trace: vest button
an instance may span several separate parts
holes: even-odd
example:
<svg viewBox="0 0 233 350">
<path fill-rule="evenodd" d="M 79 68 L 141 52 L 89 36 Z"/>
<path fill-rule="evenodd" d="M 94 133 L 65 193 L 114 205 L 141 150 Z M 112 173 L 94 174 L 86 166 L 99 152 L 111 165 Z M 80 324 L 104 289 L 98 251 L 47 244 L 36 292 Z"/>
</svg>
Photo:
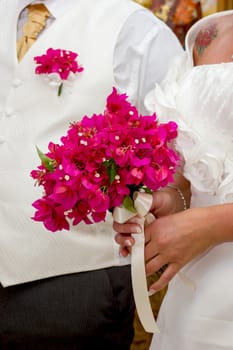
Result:
<svg viewBox="0 0 233 350">
<path fill-rule="evenodd" d="M 18 87 L 21 85 L 22 81 L 20 79 L 16 78 L 17 79 L 14 79 L 13 83 L 13 87 L 17 88 Z"/>
<path fill-rule="evenodd" d="M 14 111 L 11 107 L 7 107 L 5 110 L 5 114 L 7 117 L 11 117 L 13 115 Z"/>
<path fill-rule="evenodd" d="M 5 139 L 4 138 L 0 136 L 0 145 L 5 143 Z"/>
</svg>

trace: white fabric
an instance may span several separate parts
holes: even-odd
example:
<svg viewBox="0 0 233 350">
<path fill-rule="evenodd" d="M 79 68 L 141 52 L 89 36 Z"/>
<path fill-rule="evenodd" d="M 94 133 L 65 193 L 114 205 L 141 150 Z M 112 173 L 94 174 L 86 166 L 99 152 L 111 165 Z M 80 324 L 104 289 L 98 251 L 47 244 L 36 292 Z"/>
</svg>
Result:
<svg viewBox="0 0 233 350">
<path fill-rule="evenodd" d="M 218 16 L 231 15 L 233 20 L 233 11 L 227 11 L 203 19 L 191 29 L 187 36 L 186 44 L 187 52 L 175 62 L 164 81 L 151 92 L 146 99 L 146 103 L 151 110 L 156 110 L 161 121 L 172 119 L 179 124 L 179 134 L 177 145 L 185 160 L 184 172 L 186 177 L 192 182 L 192 201 L 191 206 L 205 206 L 220 203 L 233 202 L 233 62 L 198 66 L 193 67 L 192 50 L 196 34 L 204 22 L 214 20 Z M 233 243 L 228 243 L 217 246 L 193 261 L 182 269 L 182 273 L 194 283 L 195 289 L 185 284 L 177 275 L 169 285 L 168 291 L 159 313 L 158 324 L 161 333 L 154 335 L 150 350 L 220 350 L 233 349 Z"/>
<path fill-rule="evenodd" d="M 133 13 L 138 13 L 138 18 L 147 19 L 147 12 L 135 3 L 127 0 L 82 0 L 72 1 L 73 7 L 66 9 L 37 40 L 18 64 L 16 52 L 16 31 L 19 14 L 31 1 L 0 1 L 0 22 L 4 30 L 0 34 L 1 43 L 0 50 L 0 74 L 1 78 L 0 99 L 0 258 L 0 280 L 3 286 L 11 285 L 62 274 L 91 270 L 130 263 L 129 258 L 119 257 L 119 246 L 115 243 L 111 215 L 108 215 L 107 222 L 93 225 L 80 224 L 68 232 L 59 232 L 54 234 L 45 230 L 42 223 L 37 223 L 30 219 L 35 211 L 31 205 L 33 201 L 41 196 L 42 189 L 35 186 L 29 172 L 40 163 L 35 148 L 36 145 L 45 152 L 49 141 L 59 142 L 60 137 L 65 133 L 70 122 L 77 120 L 83 116 L 103 111 L 106 96 L 112 91 L 112 86 L 117 84 L 112 64 L 117 41 L 122 30 L 127 23 L 132 24 L 130 20 Z M 83 65 L 84 71 L 69 82 L 64 82 L 62 95 L 57 97 L 57 88 L 41 76 L 34 73 L 35 67 L 34 56 L 42 55 L 50 46 L 74 51 L 79 54 L 79 63 Z M 149 16 L 152 22 L 142 32 L 138 43 L 130 27 L 125 33 L 124 43 L 125 53 L 121 53 L 122 67 L 120 75 L 125 72 L 124 62 L 127 51 L 136 52 L 145 48 L 146 52 L 150 52 L 149 39 L 141 45 L 140 41 L 151 33 L 155 44 L 160 32 L 166 32 L 174 42 L 173 52 L 177 53 L 181 50 L 173 34 L 167 30 L 162 22 Z M 152 63 L 150 70 L 144 68 L 145 62 L 141 59 L 142 51 L 133 62 L 133 67 L 128 67 L 128 80 L 124 82 L 132 99 L 146 93 L 141 83 L 146 74 L 153 74 Z M 154 57 L 155 77 L 157 69 L 157 57 Z M 116 66 L 114 70 L 120 71 L 120 66 Z M 119 82 L 124 78 L 118 76 Z M 168 54 L 168 60 L 173 56 Z"/>
<path fill-rule="evenodd" d="M 182 52 L 181 46 L 176 37 L 170 29 L 170 28 L 157 18 L 149 10 L 148 12 L 143 8 L 139 11 L 133 12 L 127 19 L 120 32 L 116 42 L 113 60 L 113 68 L 114 78 L 121 92 L 127 91 L 131 100 L 139 109 L 142 113 L 146 111 L 144 107 L 144 99 L 146 94 L 153 86 L 155 81 L 159 83 L 166 73 L 168 68 L 168 64 L 173 57 Z M 45 29 L 49 27 L 55 19 L 59 19 L 68 9 L 73 7 L 78 0 L 43 0 L 52 15 L 47 21 Z M 19 17 L 18 26 L 18 37 L 22 36 L 22 29 L 23 25 L 27 20 L 27 9 L 24 9 Z M 33 1 L 33 3 L 38 3 L 42 1 Z"/>
</svg>

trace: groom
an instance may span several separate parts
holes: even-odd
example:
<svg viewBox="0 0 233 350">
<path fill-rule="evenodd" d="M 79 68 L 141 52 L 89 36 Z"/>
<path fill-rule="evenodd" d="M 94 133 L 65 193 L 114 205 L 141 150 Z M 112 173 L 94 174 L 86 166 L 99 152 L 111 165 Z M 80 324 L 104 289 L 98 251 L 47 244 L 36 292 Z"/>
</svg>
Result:
<svg viewBox="0 0 233 350">
<path fill-rule="evenodd" d="M 29 17 L 28 0 L 2 0 L 0 4 L 0 25 L 1 29 L 0 64 L 1 85 L 0 90 L 0 179 L 0 283 L 0 348 L 21 350 L 36 349 L 51 350 L 68 349 L 88 350 L 98 346 L 102 349 L 114 349 L 128 350 L 132 341 L 134 308 L 131 286 L 129 259 L 119 256 L 112 229 L 110 214 L 106 223 L 91 225 L 80 224 L 67 232 L 50 233 L 46 231 L 42 224 L 32 221 L 33 211 L 31 204 L 41 195 L 39 188 L 35 188 L 29 172 L 39 164 L 35 146 L 45 151 L 49 140 L 57 142 L 67 129 L 70 122 L 80 119 L 84 116 L 103 111 L 106 97 L 112 90 L 113 86 L 128 94 L 131 102 L 144 112 L 143 102 L 145 95 L 152 87 L 154 82 L 162 79 L 173 56 L 180 53 L 182 49 L 176 37 L 167 26 L 156 18 L 147 10 L 129 0 L 42 0 L 48 11 L 40 32 L 34 30 L 35 38 L 25 38 L 30 47 L 18 54 L 16 49 L 25 34 Z M 58 97 L 56 88 L 43 75 L 36 75 L 34 57 L 44 54 L 48 48 L 69 50 L 78 54 L 79 64 L 85 69 L 63 88 L 62 94 Z"/>
</svg>

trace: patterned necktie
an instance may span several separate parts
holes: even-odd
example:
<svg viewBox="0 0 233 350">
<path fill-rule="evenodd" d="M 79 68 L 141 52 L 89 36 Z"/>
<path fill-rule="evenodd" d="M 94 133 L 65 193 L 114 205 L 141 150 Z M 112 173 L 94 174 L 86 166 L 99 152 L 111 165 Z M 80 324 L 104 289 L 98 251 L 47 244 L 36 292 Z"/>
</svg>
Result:
<svg viewBox="0 0 233 350">
<path fill-rule="evenodd" d="M 28 8 L 28 20 L 25 24 L 23 28 L 23 36 L 18 40 L 17 45 L 17 50 L 18 60 L 20 61 L 24 55 L 36 40 L 38 36 L 45 26 L 46 24 L 47 19 L 50 15 L 49 11 L 47 9 L 44 4 L 33 4 L 35 5 L 30 5 L 26 8 Z"/>
</svg>

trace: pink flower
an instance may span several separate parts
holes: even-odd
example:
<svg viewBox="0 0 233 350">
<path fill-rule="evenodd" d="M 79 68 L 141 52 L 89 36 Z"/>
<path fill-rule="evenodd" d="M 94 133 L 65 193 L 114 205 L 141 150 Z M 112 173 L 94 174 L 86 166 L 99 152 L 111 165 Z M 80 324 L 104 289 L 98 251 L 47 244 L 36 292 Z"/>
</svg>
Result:
<svg viewBox="0 0 233 350">
<path fill-rule="evenodd" d="M 31 175 L 44 190 L 42 198 L 32 203 L 36 210 L 33 220 L 44 222 L 45 227 L 53 232 L 58 230 L 69 229 L 70 224 L 76 225 L 83 221 L 88 224 L 105 220 L 107 211 L 119 205 L 127 205 L 127 197 L 132 196 L 135 191 L 139 190 L 154 191 L 172 182 L 179 158 L 175 151 L 171 147 L 170 143 L 177 135 L 177 126 L 173 121 L 166 124 L 159 124 L 155 114 L 151 116 L 140 115 L 134 106 L 129 103 L 125 94 L 118 94 L 114 87 L 112 93 L 107 97 L 106 108 L 102 114 L 83 117 L 81 121 L 71 124 L 66 134 L 62 136 L 60 144 L 49 143 L 47 155 L 39 152 L 42 162 L 37 169 L 32 170 Z"/>
<path fill-rule="evenodd" d="M 67 80 L 71 72 L 75 74 L 83 71 L 83 67 L 78 64 L 77 60 L 78 54 L 71 51 L 66 50 L 56 49 L 49 48 L 46 52 L 47 53 L 40 56 L 33 57 L 35 61 L 36 61 L 37 65 L 35 69 L 35 74 L 46 74 L 48 75 L 53 73 L 57 74 L 62 82 L 59 84 L 58 95 L 60 96 L 62 89 L 63 81 Z"/>
<path fill-rule="evenodd" d="M 49 230 L 53 232 L 64 229 L 68 230 L 69 228 L 69 224 L 66 219 L 64 213 L 64 209 L 63 207 L 58 205 L 54 205 L 54 202 L 46 198 L 42 198 L 34 202 L 33 205 L 37 210 L 33 218 L 36 221 L 43 221 L 45 227 Z"/>
</svg>

